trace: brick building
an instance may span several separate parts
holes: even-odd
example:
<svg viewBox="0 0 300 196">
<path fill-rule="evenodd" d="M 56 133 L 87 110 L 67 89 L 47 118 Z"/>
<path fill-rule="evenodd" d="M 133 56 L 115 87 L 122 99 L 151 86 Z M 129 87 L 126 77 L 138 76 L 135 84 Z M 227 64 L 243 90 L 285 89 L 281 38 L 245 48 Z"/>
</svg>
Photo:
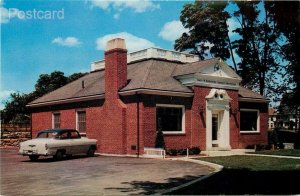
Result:
<svg viewBox="0 0 300 196">
<path fill-rule="evenodd" d="M 162 129 L 167 149 L 179 149 L 198 146 L 203 150 L 227 150 L 247 147 L 249 145 L 267 143 L 268 103 L 266 98 L 254 92 L 239 85 L 241 78 L 225 63 L 219 57 L 201 61 L 194 55 L 165 50 L 157 48 L 151 48 L 128 54 L 126 48 L 124 40 L 119 38 L 108 41 L 105 53 L 105 60 L 96 62 L 91 65 L 92 71 L 87 75 L 35 100 L 28 105 L 32 114 L 32 131 L 35 135 L 39 130 L 51 128 L 73 128 L 90 137 L 98 140 L 98 152 L 105 154 L 117 154 L 130 155 L 143 154 L 146 147 L 154 147 L 158 128 Z"/>
</svg>

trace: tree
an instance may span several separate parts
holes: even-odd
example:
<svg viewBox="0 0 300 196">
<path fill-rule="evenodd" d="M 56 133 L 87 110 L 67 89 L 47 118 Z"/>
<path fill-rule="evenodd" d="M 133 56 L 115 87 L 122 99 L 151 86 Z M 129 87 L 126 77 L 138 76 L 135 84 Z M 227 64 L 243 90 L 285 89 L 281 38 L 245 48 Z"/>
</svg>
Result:
<svg viewBox="0 0 300 196">
<path fill-rule="evenodd" d="M 286 66 L 287 62 L 284 61 L 280 50 L 284 43 L 284 37 L 281 32 L 277 27 L 274 13 L 268 10 L 273 6 L 275 2 L 257 1 L 239 2 L 231 2 L 239 8 L 233 13 L 226 12 L 226 3 L 196 1 L 195 3 L 187 4 L 183 9 L 181 13 L 180 19 L 185 28 L 189 29 L 188 33 L 183 34 L 180 38 L 175 41 L 175 50 L 186 50 L 199 55 L 203 60 L 208 51 L 213 56 L 218 56 L 226 60 L 231 56 L 236 72 L 243 78 L 242 85 L 257 91 L 262 95 L 266 95 L 274 101 L 277 101 L 277 97 L 285 91 L 286 85 L 284 84 L 286 75 L 287 75 Z M 232 43 L 228 35 L 229 29 L 226 22 L 230 18 L 238 21 L 239 26 L 233 31 L 239 35 Z M 240 58 L 240 62 L 236 65 L 233 52 L 234 50 Z M 204 43 L 209 43 L 213 45 L 212 47 L 207 47 Z"/>
<path fill-rule="evenodd" d="M 41 74 L 35 85 L 35 91 L 27 94 L 17 93 L 12 93 L 10 96 L 10 100 L 6 101 L 4 109 L 1 112 L 1 120 L 5 123 L 29 123 L 29 116 L 30 114 L 26 105 L 33 100 L 61 87 L 87 74 L 85 73 L 74 73 L 68 77 L 64 76 L 64 73 L 59 71 L 55 71 L 50 74 Z"/>
<path fill-rule="evenodd" d="M 37 97 L 39 97 L 45 94 L 63 86 L 68 83 L 68 79 L 65 75 L 64 77 L 64 73 L 59 71 L 55 71 L 50 74 L 41 74 L 35 85 L 35 93 Z"/>
<path fill-rule="evenodd" d="M 290 94 L 288 103 L 290 107 L 300 107 L 300 52 L 299 48 L 300 44 L 300 1 L 290 1 L 284 2 L 276 1 L 266 8 L 274 15 L 274 19 L 276 23 L 276 27 L 283 33 L 287 40 L 281 48 L 281 52 L 283 55 L 286 61 L 290 62 L 287 67 L 287 72 L 291 73 L 288 79 L 288 83 L 294 85 L 288 85 L 288 87 L 291 87 L 287 93 Z"/>
<path fill-rule="evenodd" d="M 237 53 L 242 59 L 239 65 L 240 70 L 239 73 L 243 79 L 242 84 L 254 89 L 258 89 L 261 95 L 270 95 L 274 96 L 281 93 L 279 86 L 281 82 L 275 77 L 284 74 L 284 63 L 281 54 L 278 52 L 281 46 L 278 44 L 282 38 L 274 20 L 274 15 L 266 8 L 271 5 L 267 2 L 242 2 L 235 2 L 239 9 L 233 14 L 240 23 L 240 27 L 235 30 L 242 38 L 233 42 L 234 48 L 236 48 Z"/>
<path fill-rule="evenodd" d="M 196 54 L 203 60 L 209 53 L 213 56 L 220 57 L 225 60 L 230 58 L 230 53 L 233 56 L 230 40 L 229 40 L 227 23 L 226 22 L 230 15 L 224 10 L 227 5 L 227 2 L 214 2 L 196 1 L 195 3 L 187 4 L 184 7 L 181 13 L 180 19 L 182 23 L 185 28 L 189 29 L 189 33 L 183 33 L 181 37 L 175 41 L 175 49 L 182 51 L 189 50 L 191 53 Z M 237 70 L 234 59 L 233 60 L 235 69 Z"/>
<path fill-rule="evenodd" d="M 26 107 L 27 103 L 34 100 L 35 99 L 35 95 L 32 93 L 26 94 L 16 93 L 12 93 L 10 99 L 10 101 L 8 101 L 5 103 L 5 107 L 1 113 L 1 117 L 2 121 L 7 123 L 9 122 L 28 123 L 29 123 L 29 113 L 27 108 Z"/>
</svg>

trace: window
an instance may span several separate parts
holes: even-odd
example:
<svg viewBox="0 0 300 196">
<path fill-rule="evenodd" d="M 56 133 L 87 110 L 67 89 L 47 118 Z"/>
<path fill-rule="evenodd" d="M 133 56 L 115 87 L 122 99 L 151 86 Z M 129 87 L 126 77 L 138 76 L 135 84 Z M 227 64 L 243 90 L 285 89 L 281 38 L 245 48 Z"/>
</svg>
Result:
<svg viewBox="0 0 300 196">
<path fill-rule="evenodd" d="M 70 134 L 71 139 L 79 139 L 80 137 L 80 136 L 77 131 L 73 130 L 75 131 L 71 131 Z"/>
<path fill-rule="evenodd" d="M 240 131 L 243 132 L 259 132 L 259 110 L 243 109 L 241 109 L 240 114 Z"/>
<path fill-rule="evenodd" d="M 60 128 L 60 113 L 53 113 L 53 123 L 52 127 L 55 128 Z"/>
<path fill-rule="evenodd" d="M 166 133 L 184 133 L 184 124 L 185 126 L 184 119 L 184 106 L 172 105 L 157 105 L 156 113 L 157 123 L 157 130 L 162 129 L 163 132 Z"/>
<path fill-rule="evenodd" d="M 81 133 L 85 133 L 86 131 L 86 112 L 84 111 L 78 111 L 77 114 L 77 130 Z"/>
</svg>

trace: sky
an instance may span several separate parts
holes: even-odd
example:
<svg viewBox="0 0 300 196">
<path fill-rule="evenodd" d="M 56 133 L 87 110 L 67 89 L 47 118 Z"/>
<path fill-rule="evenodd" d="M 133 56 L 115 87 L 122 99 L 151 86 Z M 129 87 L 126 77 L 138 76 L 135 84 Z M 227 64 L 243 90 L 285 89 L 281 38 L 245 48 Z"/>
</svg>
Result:
<svg viewBox="0 0 300 196">
<path fill-rule="evenodd" d="M 56 70 L 64 72 L 67 76 L 77 72 L 89 72 L 91 62 L 103 59 L 104 48 L 107 41 L 112 38 L 117 37 L 125 38 L 127 47 L 130 52 L 154 46 L 166 49 L 173 49 L 174 42 L 183 32 L 187 32 L 179 20 L 181 10 L 188 1 L 156 1 L 146 0 L 140 1 L 136 0 L 126 1 L 100 1 L 96 0 L 86 1 L 60 1 L 56 0 L 48 1 L 0 0 L 1 20 L 1 83 L 0 97 L 1 101 L 0 108 L 3 109 L 3 103 L 9 96 L 13 92 L 28 93 L 34 91 L 34 86 L 40 74 L 48 74 Z M 227 22 L 232 30 L 236 25 L 236 21 L 231 20 Z M 229 35 L 234 38 L 234 32 Z M 227 9 L 234 10 L 234 6 Z M 229 59 L 228 64 L 232 63 Z"/>
</svg>

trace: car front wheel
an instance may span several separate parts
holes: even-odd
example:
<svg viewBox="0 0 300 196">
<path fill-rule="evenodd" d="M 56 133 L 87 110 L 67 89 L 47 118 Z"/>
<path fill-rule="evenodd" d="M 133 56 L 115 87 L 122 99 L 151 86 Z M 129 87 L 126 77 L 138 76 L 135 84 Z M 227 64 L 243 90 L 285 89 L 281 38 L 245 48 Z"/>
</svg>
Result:
<svg viewBox="0 0 300 196">
<path fill-rule="evenodd" d="M 32 161 L 34 161 L 38 160 L 39 156 L 37 155 L 29 155 L 29 159 Z"/>
<path fill-rule="evenodd" d="M 94 148 L 91 146 L 88 151 L 87 154 L 88 157 L 94 157 L 95 153 L 95 148 Z"/>
</svg>

